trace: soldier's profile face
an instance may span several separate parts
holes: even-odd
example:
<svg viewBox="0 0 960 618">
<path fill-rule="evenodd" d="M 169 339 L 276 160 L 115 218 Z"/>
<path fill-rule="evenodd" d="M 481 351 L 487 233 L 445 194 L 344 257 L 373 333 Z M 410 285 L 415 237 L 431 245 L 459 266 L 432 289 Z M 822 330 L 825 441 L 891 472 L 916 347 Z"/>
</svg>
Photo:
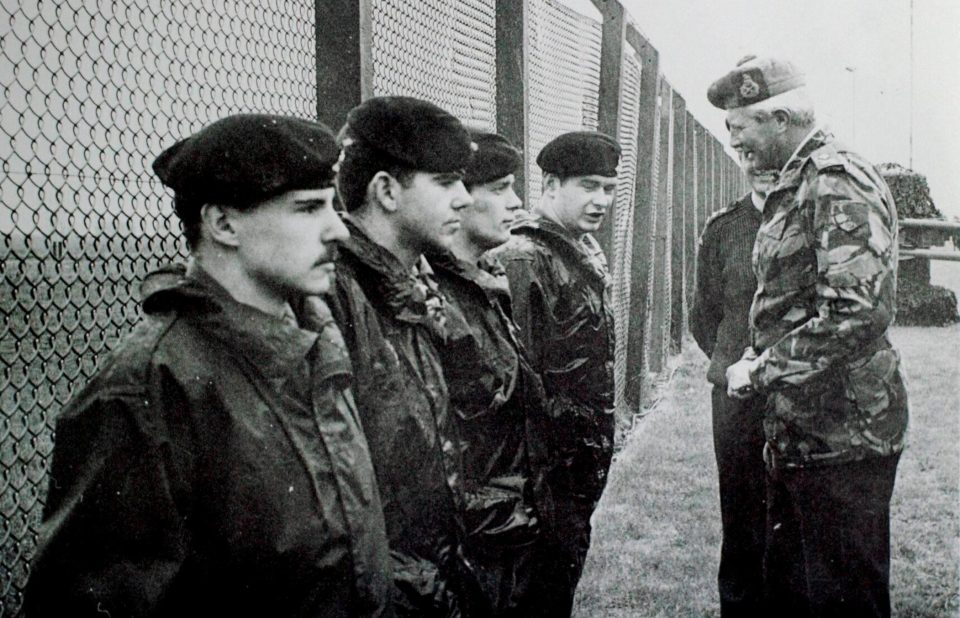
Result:
<svg viewBox="0 0 960 618">
<path fill-rule="evenodd" d="M 333 262 L 336 256 L 336 244 L 350 236 L 334 208 L 335 188 L 322 189 L 289 191 L 264 202 L 252 209 L 240 212 L 235 211 L 230 215 L 237 235 L 237 256 L 250 283 L 260 292 L 274 298 L 287 299 L 292 294 L 321 294 L 328 291 L 333 281 L 335 270 Z"/>
<path fill-rule="evenodd" d="M 513 173 L 489 182 L 473 186 L 470 191 L 473 203 L 462 210 L 462 225 L 460 233 L 466 236 L 474 245 L 490 249 L 505 243 L 510 237 L 510 229 L 516 218 L 517 212 L 522 206 L 522 202 L 517 195 L 514 188 L 515 177 Z"/>
<path fill-rule="evenodd" d="M 742 160 L 756 169 L 763 170 L 780 170 L 781 164 L 777 158 L 777 142 L 778 136 L 776 119 L 771 115 L 761 120 L 745 108 L 736 108 L 728 111 L 726 122 L 730 135 L 730 146 L 737 151 Z"/>
<path fill-rule="evenodd" d="M 445 251 L 451 247 L 454 235 L 461 228 L 461 212 L 464 207 L 473 202 L 462 181 L 462 175 L 458 173 L 434 173 L 418 171 L 414 173 L 407 183 L 399 188 L 397 199 L 397 223 L 401 241 L 421 252 L 431 248 Z"/>
<path fill-rule="evenodd" d="M 568 177 L 555 187 L 555 213 L 561 224 L 572 232 L 586 233 L 596 231 L 600 226 L 606 213 L 613 203 L 618 178 L 596 175 Z"/>
</svg>

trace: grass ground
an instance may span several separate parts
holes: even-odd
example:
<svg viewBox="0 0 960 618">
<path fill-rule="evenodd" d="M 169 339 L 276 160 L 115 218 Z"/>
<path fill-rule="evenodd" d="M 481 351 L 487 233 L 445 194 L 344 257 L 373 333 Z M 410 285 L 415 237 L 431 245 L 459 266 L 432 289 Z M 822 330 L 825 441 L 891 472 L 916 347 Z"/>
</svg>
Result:
<svg viewBox="0 0 960 618">
<path fill-rule="evenodd" d="M 593 543 L 578 593 L 576 617 L 699 617 L 720 615 L 715 581 L 720 539 L 719 510 L 710 426 L 709 389 L 703 378 L 706 361 L 688 341 L 684 352 L 673 360 L 673 378 L 663 389 L 659 404 L 637 423 L 614 464 L 608 487 L 596 515 Z M 960 614 L 960 372 L 956 349 L 960 348 L 960 325 L 941 328 L 893 327 L 891 337 L 903 356 L 911 402 L 910 439 L 899 466 L 891 513 L 891 581 L 894 615 L 906 618 L 956 617 Z M 960 291 L 960 263 L 938 264 L 933 268 L 932 282 Z"/>
</svg>

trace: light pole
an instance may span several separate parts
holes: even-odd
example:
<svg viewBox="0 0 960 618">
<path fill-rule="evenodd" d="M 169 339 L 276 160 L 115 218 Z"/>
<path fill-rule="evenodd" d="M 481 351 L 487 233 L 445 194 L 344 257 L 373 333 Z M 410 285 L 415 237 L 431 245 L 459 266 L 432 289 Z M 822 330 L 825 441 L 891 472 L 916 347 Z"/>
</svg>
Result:
<svg viewBox="0 0 960 618">
<path fill-rule="evenodd" d="M 851 106 L 851 142 L 853 143 L 853 147 L 856 148 L 856 67 L 848 66 L 845 67 L 845 71 L 849 72 L 851 76 L 852 91 Z"/>
<path fill-rule="evenodd" d="M 913 92 L 914 82 L 914 1 L 910 0 L 910 63 L 909 67 L 910 81 L 909 104 L 909 168 L 913 170 L 913 100 L 914 96 Z"/>
</svg>

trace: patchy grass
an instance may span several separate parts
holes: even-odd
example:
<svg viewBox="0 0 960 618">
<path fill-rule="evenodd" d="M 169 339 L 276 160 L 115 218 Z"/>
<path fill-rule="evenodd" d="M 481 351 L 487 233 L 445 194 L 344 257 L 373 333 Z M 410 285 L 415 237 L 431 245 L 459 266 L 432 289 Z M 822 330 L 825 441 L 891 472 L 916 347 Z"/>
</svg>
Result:
<svg viewBox="0 0 960 618">
<path fill-rule="evenodd" d="M 704 379 L 706 359 L 688 343 L 669 384 L 663 385 L 659 404 L 638 421 L 613 466 L 610 481 L 594 519 L 595 525 L 592 546 L 578 594 L 576 615 L 585 617 L 690 616 L 719 615 L 715 587 L 715 567 L 719 553 L 720 531 L 718 498 L 715 486 L 716 468 L 712 451 L 712 435 L 710 427 L 709 387 Z"/>
<path fill-rule="evenodd" d="M 676 358 L 672 381 L 664 386 L 658 406 L 637 423 L 614 464 L 609 485 L 596 515 L 593 543 L 578 593 L 576 615 L 584 617 L 690 617 L 720 616 L 715 580 L 720 540 L 719 504 L 710 425 L 709 387 L 705 381 L 705 358 L 687 341 L 684 352 Z M 960 324 L 943 328 L 894 327 L 890 334 L 904 359 L 911 401 L 910 443 L 901 460 L 892 504 L 891 581 L 894 615 L 908 618 L 959 616 L 958 583 L 960 576 L 960 490 L 960 372 L 956 355 L 960 344 Z M 944 269 L 946 279 L 960 273 L 960 264 L 954 264 L 956 272 Z"/>
<path fill-rule="evenodd" d="M 908 447 L 901 460 L 892 505 L 891 537 L 892 553 L 891 576 L 894 607 L 901 617 L 925 617 L 957 616 L 960 611 L 958 599 L 958 564 L 960 560 L 960 521 L 958 517 L 958 485 L 960 481 L 960 374 L 958 370 L 957 349 L 960 344 L 960 325 L 943 328 L 900 327 L 892 329 L 892 339 L 903 355 L 911 401 L 911 421 Z"/>
</svg>

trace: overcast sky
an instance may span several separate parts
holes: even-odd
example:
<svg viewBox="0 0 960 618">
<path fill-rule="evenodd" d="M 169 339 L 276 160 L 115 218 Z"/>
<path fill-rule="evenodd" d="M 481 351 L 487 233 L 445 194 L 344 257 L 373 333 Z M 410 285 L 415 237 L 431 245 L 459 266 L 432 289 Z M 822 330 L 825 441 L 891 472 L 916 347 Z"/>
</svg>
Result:
<svg viewBox="0 0 960 618">
<path fill-rule="evenodd" d="M 723 142 L 727 141 L 723 112 L 710 106 L 704 93 L 711 82 L 731 69 L 747 53 L 776 55 L 791 59 L 804 71 L 820 117 L 832 127 L 836 136 L 875 163 L 896 162 L 909 167 L 911 122 L 910 0 L 658 0 L 621 0 L 635 22 L 660 53 L 661 71 L 685 99 L 688 109 Z M 956 0 L 913 0 L 913 169 L 927 176 L 935 204 L 948 216 L 960 216 L 960 3 Z M 591 0 L 569 0 L 569 4 L 589 7 Z"/>
</svg>

